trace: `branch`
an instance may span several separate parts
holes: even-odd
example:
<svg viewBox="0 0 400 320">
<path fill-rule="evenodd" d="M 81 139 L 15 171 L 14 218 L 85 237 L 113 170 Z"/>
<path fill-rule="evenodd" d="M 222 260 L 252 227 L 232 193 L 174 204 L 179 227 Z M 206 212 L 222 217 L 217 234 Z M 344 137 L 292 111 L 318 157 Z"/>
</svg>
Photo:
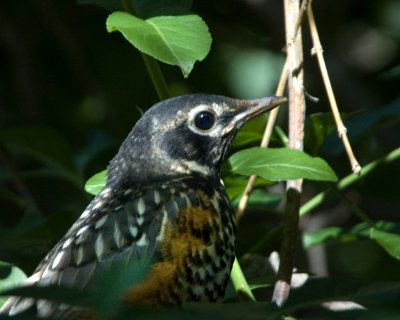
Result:
<svg viewBox="0 0 400 320">
<path fill-rule="evenodd" d="M 288 68 L 289 117 L 289 147 L 298 150 L 303 150 L 305 107 L 303 76 L 303 54 L 301 28 L 296 32 L 296 22 L 301 21 L 300 14 L 300 0 L 284 0 L 285 12 L 286 41 Z M 300 203 L 300 198 L 302 190 L 302 179 L 292 180 L 287 182 L 287 203 L 285 219 L 283 230 L 285 235 L 282 240 L 282 245 L 280 255 L 281 259 L 277 276 L 277 281 L 275 285 L 272 300 L 278 306 L 282 306 L 286 301 L 289 295 L 293 266 L 293 260 L 297 239 Z"/>
</svg>

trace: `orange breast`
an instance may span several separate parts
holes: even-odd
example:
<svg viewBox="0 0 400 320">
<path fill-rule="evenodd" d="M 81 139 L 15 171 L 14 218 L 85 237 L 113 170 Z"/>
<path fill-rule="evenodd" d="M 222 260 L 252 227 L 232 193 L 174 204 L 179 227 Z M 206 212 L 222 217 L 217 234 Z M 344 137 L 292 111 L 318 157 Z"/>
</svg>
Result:
<svg viewBox="0 0 400 320">
<path fill-rule="evenodd" d="M 217 271 L 212 267 L 213 259 L 216 255 L 215 248 L 216 242 L 221 243 L 220 234 L 221 227 L 220 214 L 206 198 L 202 196 L 203 207 L 188 207 L 180 211 L 178 220 L 174 223 L 168 222 L 165 228 L 164 239 L 160 250 L 162 258 L 160 262 L 154 264 L 148 277 L 144 282 L 131 288 L 125 295 L 125 300 L 130 303 L 149 304 L 177 304 L 193 300 L 207 300 L 205 287 L 212 272 Z M 208 274 L 209 278 L 201 277 Z M 227 270 L 229 275 L 230 265 Z"/>
</svg>

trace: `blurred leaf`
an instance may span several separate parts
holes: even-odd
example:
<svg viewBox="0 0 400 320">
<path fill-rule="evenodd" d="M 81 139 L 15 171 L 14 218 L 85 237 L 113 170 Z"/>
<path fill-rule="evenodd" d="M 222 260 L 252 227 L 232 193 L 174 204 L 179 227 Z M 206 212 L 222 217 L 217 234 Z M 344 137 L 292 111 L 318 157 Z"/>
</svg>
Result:
<svg viewBox="0 0 400 320">
<path fill-rule="evenodd" d="M 268 114 L 265 113 L 251 120 L 244 125 L 237 134 L 234 139 L 231 145 L 233 149 L 238 148 L 242 148 L 242 147 L 252 143 L 256 143 L 256 141 L 258 145 L 262 138 L 268 118 Z M 275 138 L 274 134 L 271 139 Z"/>
<path fill-rule="evenodd" d="M 378 244 L 384 248 L 389 254 L 398 260 L 400 260 L 400 235 L 387 232 L 381 231 L 375 228 L 371 228 L 370 233 L 370 238 L 376 240 Z"/>
<path fill-rule="evenodd" d="M 87 181 L 85 185 L 85 190 L 89 193 L 93 195 L 97 195 L 102 189 L 105 186 L 107 177 L 107 170 L 104 170 L 94 175 L 90 178 Z"/>
<path fill-rule="evenodd" d="M 125 12 L 115 12 L 109 16 L 106 23 L 108 32 L 120 31 L 127 40 L 135 47 L 142 52 L 151 56 L 165 63 L 179 66 L 184 76 L 187 77 L 190 73 L 195 62 L 203 60 L 209 52 L 212 40 L 208 31 L 208 27 L 200 17 L 194 14 L 175 16 L 159 16 L 143 20 Z"/>
<path fill-rule="evenodd" d="M 358 224 L 354 226 L 353 226 L 349 232 L 350 235 L 354 235 L 358 237 L 370 238 L 370 232 L 371 228 L 369 224 L 365 222 L 362 222 Z M 400 224 L 391 221 L 381 220 L 380 220 L 375 222 L 374 226 L 375 228 L 381 230 L 379 231 L 384 231 L 391 232 L 400 231 Z"/>
<path fill-rule="evenodd" d="M 23 271 L 17 267 L 4 262 L 0 261 L 0 291 L 8 290 L 17 286 L 24 282 L 27 277 Z M 0 296 L 0 308 L 4 303 L 8 297 L 6 296 Z"/>
<path fill-rule="evenodd" d="M 324 141 L 328 134 L 330 134 L 335 127 L 335 123 L 333 117 L 331 113 L 316 113 L 306 117 L 305 125 L 305 134 L 304 143 L 311 155 L 316 155 L 320 147 Z"/>
<path fill-rule="evenodd" d="M 79 290 L 75 288 L 70 288 L 55 286 L 42 286 L 42 287 L 31 285 L 5 290 L 0 292 L 0 296 L 9 296 L 9 295 L 25 297 L 31 297 L 37 299 L 44 299 L 55 302 L 60 303 L 66 303 L 70 305 L 78 306 L 83 307 L 93 307 L 97 305 L 97 301 L 93 297 L 89 291 L 85 291 Z"/>
<path fill-rule="evenodd" d="M 250 197 L 248 203 L 249 206 L 259 206 L 265 208 L 263 209 L 270 208 L 274 208 L 279 204 L 283 197 L 283 195 L 282 194 L 278 194 L 270 193 L 264 190 L 254 190 L 250 195 Z M 234 208 L 238 206 L 240 199 L 238 196 L 232 203 L 232 205 Z"/>
<path fill-rule="evenodd" d="M 380 108 L 376 108 L 357 114 L 351 116 L 344 122 L 347 129 L 347 135 L 352 143 L 366 136 L 371 137 L 375 130 L 383 127 L 387 128 L 391 125 L 395 125 L 400 123 L 400 99 L 398 99 L 385 106 Z M 330 134 L 323 145 L 324 150 L 328 150 L 334 154 L 338 154 L 344 151 L 343 145 L 335 132 Z"/>
<path fill-rule="evenodd" d="M 232 200 L 238 196 L 244 191 L 245 187 L 247 184 L 248 179 L 244 179 L 241 177 L 228 176 L 223 179 L 225 187 L 225 188 L 230 199 Z M 254 184 L 254 188 L 268 186 L 274 184 L 275 182 L 265 180 L 265 179 L 258 177 L 257 177 L 255 182 Z"/>
<path fill-rule="evenodd" d="M 287 148 L 280 148 L 270 149 L 255 147 L 238 152 L 228 159 L 232 172 L 245 175 L 257 175 L 272 181 L 278 181 L 294 179 L 306 179 L 324 181 L 337 181 L 336 174 L 323 159 L 310 156 L 303 152 Z"/>
<path fill-rule="evenodd" d="M 274 131 L 279 138 L 282 143 L 283 146 L 287 146 L 288 144 L 289 139 L 285 132 L 283 131 L 281 127 L 277 126 L 275 126 Z"/>
<path fill-rule="evenodd" d="M 243 47 L 236 47 L 229 45 L 222 45 L 219 50 L 223 57 L 224 61 L 227 64 L 225 77 L 227 82 L 235 96 L 241 98 L 251 98 L 271 95 L 275 89 L 278 82 L 281 71 L 284 64 L 284 56 L 281 54 L 277 54 L 272 51 L 251 48 L 247 46 Z"/>
<path fill-rule="evenodd" d="M 26 211 L 26 212 L 19 221 L 17 225 L 2 234 L 0 236 L 0 240 L 4 237 L 9 237 L 10 235 L 14 236 L 19 234 L 23 234 L 42 227 L 46 224 L 46 219 L 43 215 L 43 213 L 37 210 L 33 209 L 30 209 Z M 1 243 L 0 246 L 1 248 Z"/>
<path fill-rule="evenodd" d="M 241 129 L 238 133 L 233 141 L 233 147 L 236 148 L 242 147 L 251 143 L 257 142 L 261 141 L 262 137 L 262 134 L 258 132 L 246 130 Z"/>
<path fill-rule="evenodd" d="M 7 146 L 10 150 L 14 150 L 28 154 L 49 164 L 56 166 L 69 172 L 76 176 L 76 172 L 70 147 L 65 139 L 59 132 L 48 127 L 40 126 L 27 126 L 23 127 L 16 127 L 0 130 L 0 142 Z"/>
<path fill-rule="evenodd" d="M 97 273 L 94 280 L 93 290 L 90 291 L 94 299 L 93 300 L 98 302 L 98 303 L 95 309 L 100 315 L 112 315 L 121 304 L 121 298 L 133 284 L 141 283 L 148 277 L 151 266 L 154 262 L 154 255 L 148 255 L 138 260 L 136 258 L 134 263 L 126 263 L 125 259 L 113 261 L 112 268 L 104 269 Z M 102 288 L 107 288 L 107 294 L 105 295 Z"/>
<path fill-rule="evenodd" d="M 342 229 L 338 227 L 330 227 L 320 230 L 312 232 L 304 232 L 303 235 L 303 247 L 306 249 L 311 247 L 317 245 L 323 244 L 327 240 L 332 238 L 336 238 L 342 231 Z"/>
</svg>

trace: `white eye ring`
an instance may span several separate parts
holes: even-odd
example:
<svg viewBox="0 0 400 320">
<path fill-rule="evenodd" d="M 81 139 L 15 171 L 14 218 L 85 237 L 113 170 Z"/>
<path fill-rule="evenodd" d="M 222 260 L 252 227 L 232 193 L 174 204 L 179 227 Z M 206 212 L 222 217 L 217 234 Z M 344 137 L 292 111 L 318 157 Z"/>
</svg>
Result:
<svg viewBox="0 0 400 320">
<path fill-rule="evenodd" d="M 188 119 L 188 126 L 190 130 L 198 134 L 211 136 L 215 135 L 218 127 L 218 114 L 212 109 L 206 105 L 199 105 L 193 109 L 189 112 Z M 208 121 L 211 123 L 206 123 Z"/>
</svg>

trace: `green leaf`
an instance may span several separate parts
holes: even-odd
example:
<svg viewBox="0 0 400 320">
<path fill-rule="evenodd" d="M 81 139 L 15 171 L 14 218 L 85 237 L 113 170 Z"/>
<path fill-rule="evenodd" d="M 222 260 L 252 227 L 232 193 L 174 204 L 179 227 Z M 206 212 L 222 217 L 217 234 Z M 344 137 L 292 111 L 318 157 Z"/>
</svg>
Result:
<svg viewBox="0 0 400 320">
<path fill-rule="evenodd" d="M 236 46 L 221 44 L 217 49 L 222 57 L 224 62 L 223 74 L 230 89 L 234 96 L 240 98 L 250 98 L 270 95 L 274 91 L 279 80 L 279 77 L 284 64 L 284 56 L 281 54 L 277 54 L 271 50 L 260 49 L 247 46 Z"/>
<path fill-rule="evenodd" d="M 232 172 L 245 175 L 257 175 L 271 181 L 278 181 L 296 179 L 305 179 L 321 181 L 337 181 L 337 176 L 331 168 L 323 159 L 310 156 L 303 152 L 287 148 L 280 148 L 270 149 L 255 147 L 238 152 L 228 159 Z"/>
<path fill-rule="evenodd" d="M 85 190 L 89 193 L 93 195 L 97 195 L 102 189 L 105 186 L 107 178 L 107 170 L 104 170 L 94 175 L 90 178 L 87 181 L 85 185 Z"/>
<path fill-rule="evenodd" d="M 212 40 L 207 27 L 203 20 L 198 15 L 192 14 L 173 16 L 157 16 L 144 20 L 124 12 L 115 12 L 108 16 L 106 24 L 108 32 L 120 31 L 127 40 L 140 51 L 168 64 L 179 66 L 184 76 L 187 77 L 193 68 L 194 62 L 203 60 L 209 52 Z"/>
<path fill-rule="evenodd" d="M 248 180 L 241 177 L 227 176 L 229 177 L 224 177 L 223 181 L 224 181 L 225 188 L 230 199 L 232 200 L 241 194 L 244 190 L 247 184 Z M 257 178 L 253 186 L 253 188 L 270 186 L 271 185 L 276 183 L 274 182 L 268 181 L 262 178 L 257 177 Z"/>
<path fill-rule="evenodd" d="M 282 194 L 276 194 L 267 192 L 263 190 L 254 190 L 250 195 L 248 202 L 249 207 L 250 206 L 258 206 L 263 208 L 264 209 L 271 208 L 276 208 L 279 203 L 281 202 L 283 197 Z M 240 198 L 237 197 L 233 202 L 232 200 L 232 205 L 235 209 L 239 204 Z"/>
<path fill-rule="evenodd" d="M 262 137 L 262 134 L 258 132 L 240 130 L 233 141 L 233 147 L 236 148 L 242 147 L 251 143 L 257 142 L 261 141 Z"/>
<path fill-rule="evenodd" d="M 10 289 L 15 287 L 21 284 L 27 278 L 25 274 L 22 270 L 15 266 L 13 266 L 7 263 L 0 261 L 0 291 L 2 291 Z M 0 308 L 4 303 L 8 297 L 4 296 L 0 296 Z"/>
<path fill-rule="evenodd" d="M 325 241 L 329 239 L 338 237 L 342 230 L 341 228 L 337 227 L 330 227 L 320 230 L 312 232 L 304 232 L 303 235 L 303 247 L 306 249 L 311 247 L 317 245 L 324 243 Z"/>
<path fill-rule="evenodd" d="M 400 235 L 382 231 L 375 228 L 371 228 L 370 233 L 370 238 L 376 240 L 378 244 L 384 248 L 389 254 L 398 260 L 400 260 Z"/>
</svg>

